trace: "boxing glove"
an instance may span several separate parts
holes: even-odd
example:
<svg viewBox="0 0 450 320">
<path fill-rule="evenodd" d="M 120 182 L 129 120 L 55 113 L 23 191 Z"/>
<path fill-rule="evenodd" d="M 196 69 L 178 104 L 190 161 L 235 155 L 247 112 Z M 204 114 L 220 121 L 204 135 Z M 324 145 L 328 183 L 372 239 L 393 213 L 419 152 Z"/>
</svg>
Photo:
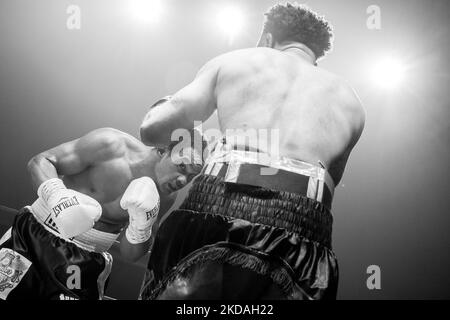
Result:
<svg viewBox="0 0 450 320">
<path fill-rule="evenodd" d="M 71 238 L 90 230 L 100 218 L 102 213 L 102 206 L 94 199 L 86 195 L 71 189 L 67 189 L 62 180 L 58 178 L 53 178 L 43 182 L 39 187 L 37 192 L 39 197 L 47 206 L 59 232 L 63 238 Z"/>
<path fill-rule="evenodd" d="M 156 221 L 159 210 L 160 202 L 160 196 L 154 181 L 149 177 L 142 177 L 132 181 L 129 185 L 121 198 L 120 205 L 123 209 L 128 211 L 129 217 L 129 223 L 125 234 L 128 241 L 133 244 L 143 243 L 149 239 L 151 235 L 151 230 L 154 223 Z"/>
</svg>

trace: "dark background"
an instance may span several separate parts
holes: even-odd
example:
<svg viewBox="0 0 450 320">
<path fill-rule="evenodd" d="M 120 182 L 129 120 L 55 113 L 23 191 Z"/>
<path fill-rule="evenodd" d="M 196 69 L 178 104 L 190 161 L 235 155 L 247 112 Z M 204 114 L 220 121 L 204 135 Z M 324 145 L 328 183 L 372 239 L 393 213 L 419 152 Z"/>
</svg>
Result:
<svg viewBox="0 0 450 320">
<path fill-rule="evenodd" d="M 334 249 L 340 261 L 340 285 L 338 299 L 450 299 L 449 179 L 449 63 L 450 51 L 449 22 L 450 2 L 446 0 L 338 1 L 306 1 L 333 24 L 335 34 L 334 51 L 318 64 L 346 78 L 356 89 L 367 111 L 366 128 L 348 163 L 344 178 L 336 192 L 334 207 Z M 26 174 L 26 163 L 33 155 L 58 144 L 78 137 L 95 128 L 109 126 L 128 132 L 137 137 L 139 125 L 148 107 L 160 97 L 172 93 L 190 81 L 205 62 L 216 55 L 235 49 L 254 46 L 259 36 L 264 11 L 277 1 L 259 0 L 234 1 L 245 14 L 245 25 L 232 44 L 215 25 L 215 14 L 232 1 L 190 0 L 164 0 L 161 21 L 153 24 L 141 24 L 128 13 L 129 2 L 124 0 L 42 0 L 38 1 L 0 0 L 0 204 L 16 208 L 30 203 L 35 197 Z M 409 67 L 404 82 L 394 90 L 385 90 L 375 86 L 370 77 L 371 69 L 380 57 L 394 53 Z M 370 30 L 366 27 L 367 7 L 375 3 L 381 8 L 382 30 Z M 72 3 L 81 8 L 81 30 L 66 29 L 67 8 Z M 373 264 L 381 267 L 381 290 L 367 290 L 367 267 Z M 204 128 L 216 126 L 218 121 L 212 118 Z"/>
</svg>

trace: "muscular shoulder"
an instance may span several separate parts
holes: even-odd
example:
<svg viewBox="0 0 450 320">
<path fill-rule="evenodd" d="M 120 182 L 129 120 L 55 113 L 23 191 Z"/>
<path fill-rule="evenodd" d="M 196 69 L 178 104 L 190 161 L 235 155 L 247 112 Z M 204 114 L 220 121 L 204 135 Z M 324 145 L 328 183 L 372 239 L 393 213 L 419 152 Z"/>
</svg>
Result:
<svg viewBox="0 0 450 320">
<path fill-rule="evenodd" d="M 91 144 L 95 146 L 98 153 L 108 154 L 112 156 L 122 153 L 124 148 L 126 144 L 126 134 L 123 132 L 113 128 L 101 128 L 93 130 L 80 139 L 83 143 L 87 143 Z"/>
<path fill-rule="evenodd" d="M 229 52 L 220 55 L 213 58 L 206 63 L 201 70 L 212 70 L 210 69 L 218 70 L 221 68 L 228 67 L 236 65 L 246 65 L 256 62 L 255 60 L 259 60 L 264 58 L 269 52 L 274 50 L 269 49 L 265 50 L 264 48 L 249 48 L 247 49 L 242 49 Z"/>
</svg>

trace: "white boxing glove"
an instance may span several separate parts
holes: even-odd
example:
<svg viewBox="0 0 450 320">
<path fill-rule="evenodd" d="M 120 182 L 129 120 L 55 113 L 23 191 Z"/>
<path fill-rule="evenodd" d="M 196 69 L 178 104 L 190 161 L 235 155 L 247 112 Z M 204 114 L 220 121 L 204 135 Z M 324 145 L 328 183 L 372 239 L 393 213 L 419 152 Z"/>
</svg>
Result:
<svg viewBox="0 0 450 320">
<path fill-rule="evenodd" d="M 95 199 L 79 192 L 66 188 L 62 180 L 58 178 L 52 178 L 42 183 L 39 187 L 37 192 L 39 197 L 45 202 L 50 210 L 51 215 L 57 227 L 59 232 L 63 238 L 71 238 L 90 230 L 100 218 L 102 213 L 102 207 Z"/>
<path fill-rule="evenodd" d="M 146 242 L 151 237 L 151 230 L 154 223 L 156 221 L 160 205 L 160 196 L 154 181 L 149 177 L 142 177 L 132 181 L 129 185 L 121 198 L 120 205 L 123 209 L 128 211 L 129 217 L 129 225 L 125 234 L 127 239 L 130 243 L 135 244 Z"/>
</svg>

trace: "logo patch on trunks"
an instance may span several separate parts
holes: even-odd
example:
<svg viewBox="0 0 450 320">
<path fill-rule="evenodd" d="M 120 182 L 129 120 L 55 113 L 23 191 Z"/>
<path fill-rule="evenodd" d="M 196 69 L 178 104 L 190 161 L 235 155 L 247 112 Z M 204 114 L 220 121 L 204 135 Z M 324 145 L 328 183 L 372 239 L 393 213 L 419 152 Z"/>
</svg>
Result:
<svg viewBox="0 0 450 320">
<path fill-rule="evenodd" d="M 10 249 L 6 248 L 2 248 L 0 251 L 0 298 L 5 300 L 9 294 L 20 282 L 30 267 L 32 263 L 27 259 L 20 254 Z"/>
</svg>

